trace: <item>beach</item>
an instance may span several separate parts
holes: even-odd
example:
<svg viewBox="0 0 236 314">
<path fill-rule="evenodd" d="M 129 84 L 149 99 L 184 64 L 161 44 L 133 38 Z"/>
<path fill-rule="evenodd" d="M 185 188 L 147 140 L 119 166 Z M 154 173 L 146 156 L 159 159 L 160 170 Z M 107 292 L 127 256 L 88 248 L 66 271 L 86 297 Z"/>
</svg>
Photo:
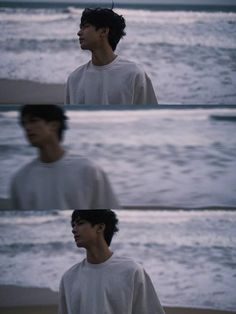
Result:
<svg viewBox="0 0 236 314">
<path fill-rule="evenodd" d="M 135 62 L 149 75 L 160 103 L 199 104 L 217 104 L 222 105 L 235 104 L 236 100 L 235 86 L 236 82 L 235 69 L 235 12 L 221 10 L 213 13 L 207 9 L 198 11 L 175 11 L 175 5 L 168 11 L 150 10 L 150 8 L 137 9 L 135 5 L 130 9 L 116 9 L 117 13 L 122 14 L 127 22 L 126 35 L 119 43 L 116 52 L 121 58 Z M 28 7 L 22 8 L 15 7 L 7 8 L 1 8 L 0 13 L 1 40 L 0 51 L 1 56 L 0 65 L 0 86 L 3 94 L 0 98 L 0 103 L 51 102 L 60 104 L 63 100 L 61 86 L 66 83 L 69 74 L 81 65 L 87 63 L 91 57 L 89 52 L 81 50 L 77 35 L 82 8 L 77 8 L 73 6 L 61 7 L 59 3 L 50 8 L 42 6 L 37 9 L 29 2 Z"/>
<path fill-rule="evenodd" d="M 217 309 L 223 311 L 236 311 L 235 292 L 235 265 L 236 255 L 235 242 L 236 236 L 235 221 L 236 211 L 216 210 L 116 210 L 120 222 L 119 227 L 120 231 L 114 238 L 111 245 L 111 249 L 116 255 L 130 257 L 145 268 L 152 280 L 153 284 L 162 304 L 171 308 Z M 1 307 L 18 306 L 53 305 L 57 303 L 56 295 L 52 291 L 58 292 L 60 280 L 63 273 L 73 265 L 85 259 L 85 251 L 75 246 L 71 231 L 70 221 L 71 211 L 52 211 L 39 212 L 9 211 L 0 211 L 0 262 L 1 274 L 0 281 Z M 20 288 L 19 293 L 11 287 L 35 287 L 28 291 Z M 41 299 L 37 299 L 41 292 L 45 293 Z"/>
<path fill-rule="evenodd" d="M 101 167 L 107 174 L 123 208 L 143 206 L 147 208 L 151 206 L 160 207 L 181 207 L 235 206 L 236 202 L 235 188 L 236 184 L 235 172 L 236 166 L 236 138 L 231 135 L 236 133 L 236 122 L 229 120 L 218 120 L 211 118 L 218 115 L 222 117 L 236 116 L 236 108 L 221 108 L 195 109 L 190 106 L 184 109 L 170 109 L 166 104 L 152 109 L 148 106 L 136 106 L 139 110 L 125 110 L 127 106 L 121 106 L 118 110 L 111 106 L 107 106 L 102 110 L 95 110 L 89 106 L 81 110 L 76 106 L 72 106 L 67 110 L 68 122 L 68 128 L 65 134 L 63 145 L 68 152 L 77 158 L 84 156 Z M 8 206 L 4 200 L 9 198 L 11 180 L 18 170 L 38 155 L 34 147 L 30 147 L 25 138 L 23 130 L 19 123 L 19 113 L 18 108 L 6 112 L 7 107 L 11 108 L 11 105 L 0 106 L 0 127 L 5 130 L 0 135 L 1 152 L 0 175 L 0 197 L 3 201 L 1 207 Z"/>
<path fill-rule="evenodd" d="M 56 104 L 63 104 L 64 100 L 64 90 L 65 86 L 62 84 L 50 83 L 43 83 L 31 81 L 24 80 L 20 80 L 0 79 L 0 104 L 28 104 L 26 103 L 35 104 L 47 104 L 51 103 Z"/>
<path fill-rule="evenodd" d="M 57 307 L 58 293 L 46 288 L 33 288 L 7 285 L 5 286 L 0 286 L 0 312 L 3 314 L 57 314 Z M 216 310 L 212 309 L 200 309 L 185 307 L 187 308 L 177 307 L 172 307 L 164 306 L 165 313 L 168 314 L 225 314 L 230 313 L 232 314 L 236 312 Z M 11 297 L 14 296 L 14 298 Z"/>
</svg>

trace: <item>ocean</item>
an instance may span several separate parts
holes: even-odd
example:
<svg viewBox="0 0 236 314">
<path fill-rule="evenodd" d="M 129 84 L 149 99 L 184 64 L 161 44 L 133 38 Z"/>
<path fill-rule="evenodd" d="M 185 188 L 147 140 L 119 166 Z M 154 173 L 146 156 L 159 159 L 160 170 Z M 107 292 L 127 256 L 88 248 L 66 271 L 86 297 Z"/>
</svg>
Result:
<svg viewBox="0 0 236 314">
<path fill-rule="evenodd" d="M 179 7 L 173 6 L 144 6 L 127 5 L 123 8 L 117 7 L 116 11 L 124 16 L 127 22 L 127 36 L 123 38 L 118 46 L 117 53 L 122 57 L 139 63 L 151 78 L 160 103 L 165 104 L 236 104 L 236 41 L 235 37 L 236 29 L 236 16 L 235 7 L 228 7 L 186 6 Z M 73 4 L 69 5 L 57 4 L 42 4 L 29 3 L 22 5 L 2 2 L 0 8 L 0 25 L 1 29 L 0 48 L 0 78 L 11 79 L 23 79 L 46 83 L 65 83 L 70 72 L 90 59 L 90 53 L 80 50 L 79 44 L 76 34 L 79 27 L 82 9 Z"/>
<path fill-rule="evenodd" d="M 236 206 L 236 112 L 236 108 L 180 109 L 169 109 L 165 109 L 119 110 L 68 110 L 68 129 L 65 134 L 63 145 L 70 154 L 78 156 L 85 156 L 103 168 L 107 174 L 122 205 L 126 206 L 189 207 L 225 206 L 227 207 Z M 29 146 L 18 123 L 18 112 L 14 110 L 8 112 L 0 111 L 0 125 L 2 132 L 0 132 L 0 198 L 9 198 L 10 182 L 17 170 L 37 156 L 37 150 Z M 217 120 L 219 116 L 226 120 Z"/>
<path fill-rule="evenodd" d="M 236 211 L 209 211 L 205 210 L 183 211 L 116 211 L 120 221 L 120 230 L 113 240 L 111 248 L 116 254 L 130 257 L 141 263 L 149 274 L 152 280 L 159 297 L 163 305 L 208 308 L 228 310 L 236 310 L 235 290 L 236 286 Z M 75 246 L 70 227 L 70 211 L 34 212 L 0 212 L 0 264 L 1 270 L 0 285 L 9 284 L 30 287 L 47 287 L 57 291 L 62 274 L 70 267 L 83 259 L 85 255 L 83 249 L 79 249 Z"/>
<path fill-rule="evenodd" d="M 236 203 L 236 119 L 216 120 L 213 115 L 236 116 L 236 108 L 228 109 L 224 105 L 236 104 L 236 57 L 235 50 L 236 12 L 224 6 L 215 10 L 204 7 L 184 7 L 180 10 L 173 6 L 160 8 L 134 5 L 115 9 L 127 20 L 127 35 L 119 44 L 117 54 L 140 64 L 150 76 L 161 104 L 222 104 L 222 109 L 199 109 L 125 110 L 97 110 L 68 111 L 69 128 L 65 135 L 64 146 L 72 154 L 86 156 L 99 165 L 106 171 L 122 205 L 132 206 L 188 208 L 187 210 L 137 211 L 117 211 L 120 222 L 120 231 L 113 241 L 112 248 L 117 254 L 131 257 L 143 264 L 150 276 L 163 305 L 199 307 L 229 310 L 236 310 L 235 290 L 236 286 L 236 212 L 232 210 Z M 0 2 L 0 78 L 13 79 L 23 79 L 45 83 L 65 83 L 67 77 L 75 68 L 89 60 L 91 54 L 80 50 L 76 36 L 82 9 L 73 4 L 69 6 L 42 4 L 38 6 L 31 3 L 21 7 Z M 11 284 L 29 287 L 48 287 L 58 292 L 59 281 L 64 271 L 84 257 L 84 252 L 75 247 L 70 228 L 70 211 L 55 211 L 45 212 L 0 211 L 0 285 Z M 16 111 L 6 112 L 0 111 L 0 198 L 8 198 L 10 181 L 17 170 L 36 156 L 36 151 L 28 145 L 18 124 Z M 226 210 L 206 210 L 215 206 L 220 206 Z M 189 210 L 200 206 L 203 210 Z"/>
</svg>

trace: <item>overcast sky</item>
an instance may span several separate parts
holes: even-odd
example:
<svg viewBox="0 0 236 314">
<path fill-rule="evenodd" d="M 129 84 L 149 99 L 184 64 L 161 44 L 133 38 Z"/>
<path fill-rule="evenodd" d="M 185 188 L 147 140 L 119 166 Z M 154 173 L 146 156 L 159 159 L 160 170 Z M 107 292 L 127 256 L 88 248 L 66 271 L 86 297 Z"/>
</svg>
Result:
<svg viewBox="0 0 236 314">
<path fill-rule="evenodd" d="M 114 0 L 114 2 L 121 3 L 149 3 L 160 4 L 158 3 L 165 4 L 217 4 L 221 5 L 228 4 L 235 4 L 236 6 L 236 0 L 145 0 Z"/>
<path fill-rule="evenodd" d="M 203 4 L 210 5 L 208 4 L 217 5 L 235 5 L 236 7 L 236 0 L 114 0 L 114 3 L 130 3 L 135 4 L 135 3 L 139 4 L 143 3 L 144 4 L 150 3 L 151 4 L 191 4 L 198 5 L 196 4 L 203 5 Z M 40 1 L 47 2 L 65 2 L 90 3 L 97 3 L 95 4 L 104 3 L 110 3 L 113 1 L 105 0 L 55 0 L 26 0 L 24 1 L 35 2 L 42 2 Z M 22 2 L 22 0 L 8 0 L 11 1 Z"/>
</svg>

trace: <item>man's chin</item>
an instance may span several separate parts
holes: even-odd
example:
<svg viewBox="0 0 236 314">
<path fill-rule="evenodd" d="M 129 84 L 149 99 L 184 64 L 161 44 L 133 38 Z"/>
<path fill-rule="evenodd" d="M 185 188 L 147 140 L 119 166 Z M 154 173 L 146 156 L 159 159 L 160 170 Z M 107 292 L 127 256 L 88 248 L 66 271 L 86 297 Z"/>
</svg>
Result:
<svg viewBox="0 0 236 314">
<path fill-rule="evenodd" d="M 31 146 L 36 147 L 40 146 L 39 145 L 39 142 L 38 144 L 37 140 L 32 139 L 28 139 L 29 142 Z"/>
<path fill-rule="evenodd" d="M 81 243 L 82 242 L 77 241 L 75 241 L 77 247 L 81 248 L 85 246 Z"/>
<path fill-rule="evenodd" d="M 82 50 L 89 50 L 89 48 L 85 45 L 82 43 L 81 42 L 80 47 Z"/>
</svg>

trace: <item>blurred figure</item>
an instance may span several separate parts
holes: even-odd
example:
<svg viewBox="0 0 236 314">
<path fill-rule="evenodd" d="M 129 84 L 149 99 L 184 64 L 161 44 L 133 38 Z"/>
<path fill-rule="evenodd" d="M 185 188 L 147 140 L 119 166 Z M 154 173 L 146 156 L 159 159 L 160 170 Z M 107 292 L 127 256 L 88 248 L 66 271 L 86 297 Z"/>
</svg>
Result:
<svg viewBox="0 0 236 314">
<path fill-rule="evenodd" d="M 18 171 L 12 180 L 11 191 L 12 209 L 33 210 L 64 209 L 76 208 L 81 209 L 104 209 L 119 208 L 118 202 L 107 177 L 103 170 L 86 158 L 79 156 L 72 156 L 63 148 L 61 143 L 66 127 L 66 117 L 62 108 L 55 105 L 26 105 L 22 107 L 20 114 L 20 122 L 25 132 L 26 137 L 30 144 L 38 149 L 38 157 Z"/>
<path fill-rule="evenodd" d="M 66 87 L 66 95 L 65 104 L 157 104 L 157 99 L 150 79 L 141 67 L 135 63 L 121 58 L 117 55 L 114 52 L 120 40 L 125 34 L 124 30 L 126 26 L 124 17 L 119 15 L 112 10 L 99 8 L 91 9 L 87 8 L 83 11 L 81 19 L 80 28 L 77 34 L 79 38 L 81 49 L 92 51 L 91 61 L 79 67 L 69 75 Z"/>
<path fill-rule="evenodd" d="M 138 264 L 130 258 L 119 256 L 111 251 L 110 246 L 113 236 L 118 230 L 118 220 L 114 212 L 110 210 L 89 210 L 85 211 L 75 210 L 72 214 L 72 231 L 77 247 L 86 249 L 86 258 L 73 266 L 64 274 L 61 280 L 59 294 L 59 314 L 99 314 L 103 313 L 122 314 L 164 314 L 164 311 L 160 303 L 150 278 L 142 266 Z"/>
</svg>

